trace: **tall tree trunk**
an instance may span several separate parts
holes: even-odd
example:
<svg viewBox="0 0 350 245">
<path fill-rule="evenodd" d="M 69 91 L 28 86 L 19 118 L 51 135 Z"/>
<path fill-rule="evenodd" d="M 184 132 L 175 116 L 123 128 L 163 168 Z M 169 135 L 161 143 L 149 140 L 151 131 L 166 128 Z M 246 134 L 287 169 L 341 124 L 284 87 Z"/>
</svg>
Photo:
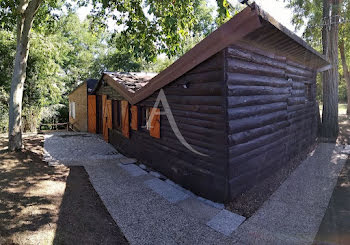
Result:
<svg viewBox="0 0 350 245">
<path fill-rule="evenodd" d="M 339 43 L 339 49 L 341 57 L 342 64 L 343 70 L 343 75 L 346 83 L 347 89 L 347 115 L 350 115 L 350 75 L 348 67 L 345 53 L 345 49 L 344 40 L 341 40 Z"/>
<path fill-rule="evenodd" d="M 18 8 L 17 31 L 17 41 L 16 54 L 14 64 L 14 69 L 11 84 L 11 88 L 9 106 L 9 139 L 8 148 L 10 151 L 19 150 L 22 148 L 22 141 L 21 118 L 22 104 L 24 84 L 26 78 L 26 74 L 27 62 L 29 51 L 29 47 L 30 33 L 35 15 L 41 3 L 41 0 L 21 0 Z"/>
<path fill-rule="evenodd" d="M 330 70 L 323 72 L 322 76 L 323 88 L 323 106 L 322 121 L 321 136 L 328 138 L 336 139 L 338 135 L 339 130 L 338 123 L 338 85 L 339 81 L 338 68 L 338 40 L 339 4 L 339 0 L 323 0 L 323 16 L 325 21 L 325 25 L 323 25 L 322 36 L 323 52 L 329 60 L 333 67 Z"/>
</svg>

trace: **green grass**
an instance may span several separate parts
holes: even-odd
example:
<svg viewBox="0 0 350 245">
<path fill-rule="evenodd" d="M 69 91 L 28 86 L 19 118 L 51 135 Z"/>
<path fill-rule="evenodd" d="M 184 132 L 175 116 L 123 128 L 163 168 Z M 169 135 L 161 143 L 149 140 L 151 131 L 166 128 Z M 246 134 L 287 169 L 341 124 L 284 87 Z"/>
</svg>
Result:
<svg viewBox="0 0 350 245">
<path fill-rule="evenodd" d="M 342 115 L 346 114 L 347 106 L 347 104 L 338 104 L 339 115 Z M 322 104 L 320 104 L 319 107 L 320 111 L 320 115 L 322 115 Z"/>
</svg>

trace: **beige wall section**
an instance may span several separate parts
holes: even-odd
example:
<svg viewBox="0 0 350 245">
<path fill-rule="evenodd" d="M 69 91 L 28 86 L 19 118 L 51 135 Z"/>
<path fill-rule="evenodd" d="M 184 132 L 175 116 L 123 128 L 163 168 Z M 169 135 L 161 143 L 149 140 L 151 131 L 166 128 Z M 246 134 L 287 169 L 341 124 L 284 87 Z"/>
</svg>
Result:
<svg viewBox="0 0 350 245">
<path fill-rule="evenodd" d="M 75 119 L 70 116 L 69 117 L 69 121 L 74 127 L 76 129 L 83 132 L 87 132 L 88 131 L 87 118 L 88 114 L 87 107 L 87 85 L 85 81 L 83 84 L 82 84 L 74 91 L 68 96 L 69 98 L 69 102 L 75 102 Z"/>
</svg>

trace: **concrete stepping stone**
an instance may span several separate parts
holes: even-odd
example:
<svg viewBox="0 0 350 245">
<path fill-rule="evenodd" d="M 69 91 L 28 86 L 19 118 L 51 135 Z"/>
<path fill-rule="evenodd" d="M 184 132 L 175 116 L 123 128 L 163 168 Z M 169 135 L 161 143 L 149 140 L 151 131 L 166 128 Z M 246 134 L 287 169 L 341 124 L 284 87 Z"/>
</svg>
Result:
<svg viewBox="0 0 350 245">
<path fill-rule="evenodd" d="M 221 210 L 225 208 L 224 204 L 220 203 L 212 202 L 214 201 L 208 200 L 206 198 L 205 203 L 213 207 Z"/>
<path fill-rule="evenodd" d="M 132 158 L 120 158 L 120 160 L 119 161 L 123 164 L 127 165 L 128 164 L 132 164 L 137 162 L 137 160 Z"/>
<path fill-rule="evenodd" d="M 119 164 L 119 166 L 128 172 L 131 176 L 135 177 L 147 174 L 148 173 L 136 165 L 134 164 L 130 164 L 126 165 L 122 164 Z"/>
<path fill-rule="evenodd" d="M 171 203 L 176 203 L 183 200 L 188 199 L 189 195 L 177 189 L 173 186 L 159 179 L 152 179 L 144 182 L 149 188 L 163 197 Z"/>
<path fill-rule="evenodd" d="M 211 206 L 207 205 L 207 204 L 192 197 L 193 198 L 188 198 L 176 204 L 181 208 L 181 209 L 189 215 L 198 219 L 205 224 L 221 211 L 221 210 Z"/>
<path fill-rule="evenodd" d="M 237 229 L 245 220 L 246 218 L 237 214 L 236 214 L 224 209 L 224 210 L 220 211 L 217 215 L 207 222 L 207 225 L 213 229 L 227 236 L 231 235 L 231 233 Z"/>
</svg>

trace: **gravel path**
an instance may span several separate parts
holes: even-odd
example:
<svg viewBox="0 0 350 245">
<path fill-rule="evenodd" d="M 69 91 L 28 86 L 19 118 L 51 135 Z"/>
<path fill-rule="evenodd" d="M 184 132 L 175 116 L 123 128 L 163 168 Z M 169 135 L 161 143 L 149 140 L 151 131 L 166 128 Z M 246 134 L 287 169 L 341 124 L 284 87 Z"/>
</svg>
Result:
<svg viewBox="0 0 350 245">
<path fill-rule="evenodd" d="M 101 136 L 93 134 L 83 133 L 69 132 L 71 133 L 63 132 L 59 132 L 52 134 L 45 134 L 45 147 L 46 153 L 45 157 L 51 158 L 51 161 L 59 160 L 62 163 L 69 165 L 87 165 L 86 161 L 95 160 L 102 160 L 115 159 L 121 156 L 114 147 L 109 144 L 105 143 Z"/>
<path fill-rule="evenodd" d="M 96 135 L 71 133 L 67 135 L 63 134 L 47 135 L 45 145 L 48 159 L 52 158 L 68 165 L 83 165 L 88 173 L 91 182 L 110 213 L 128 240 L 132 244 L 283 244 L 312 244 L 326 209 L 338 176 L 345 162 L 346 156 L 339 153 L 333 144 L 320 144 L 314 152 L 304 161 L 300 165 L 261 208 L 252 216 L 242 224 L 245 218 L 214 205 L 173 184 L 169 181 L 162 181 L 132 163 L 132 159 L 126 159 Z"/>
</svg>

